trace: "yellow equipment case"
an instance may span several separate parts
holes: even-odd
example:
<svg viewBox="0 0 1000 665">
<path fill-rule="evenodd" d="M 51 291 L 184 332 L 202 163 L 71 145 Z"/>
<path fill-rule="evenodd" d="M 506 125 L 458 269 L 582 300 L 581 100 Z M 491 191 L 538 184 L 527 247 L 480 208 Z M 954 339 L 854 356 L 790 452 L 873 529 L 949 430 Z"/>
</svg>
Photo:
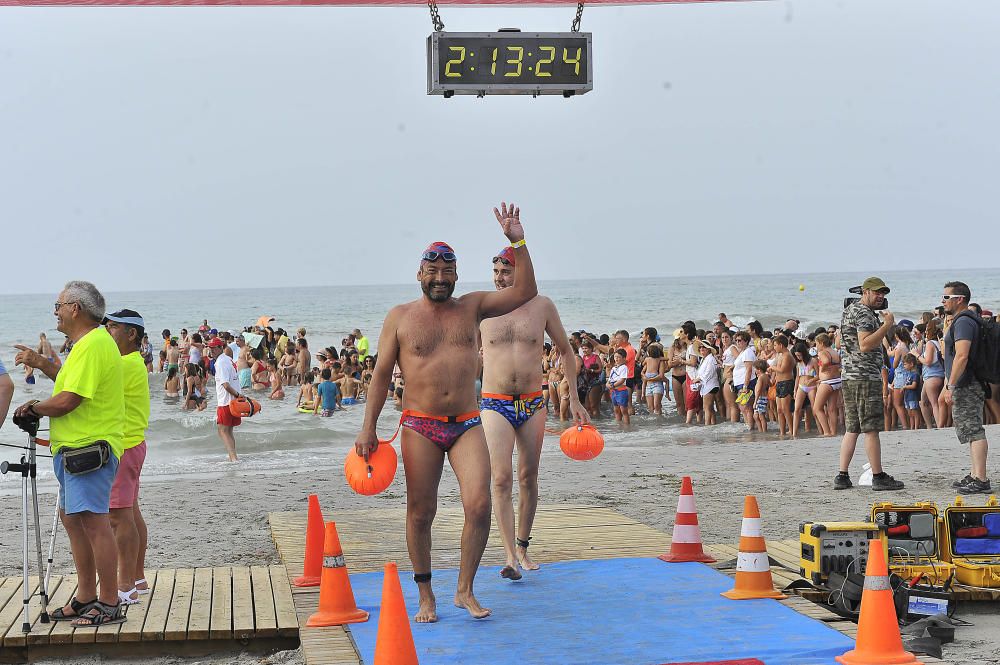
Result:
<svg viewBox="0 0 1000 665">
<path fill-rule="evenodd" d="M 818 586 L 826 585 L 831 573 L 837 573 L 845 576 L 849 573 L 864 573 L 867 564 L 869 539 L 883 540 L 879 527 L 873 522 L 830 522 L 820 523 L 806 522 L 800 524 L 800 575 Z"/>
<path fill-rule="evenodd" d="M 937 506 L 931 502 L 920 502 L 909 505 L 899 505 L 888 502 L 872 504 L 871 519 L 885 532 L 887 549 L 887 561 L 890 571 L 909 581 L 941 586 L 955 576 L 955 568 L 948 560 L 943 543 L 942 524 Z"/>
<path fill-rule="evenodd" d="M 964 585 L 987 588 L 1000 588 L 1000 508 L 996 496 L 990 496 L 984 506 L 966 506 L 961 497 L 957 497 L 954 504 L 946 508 L 943 522 L 946 542 L 944 549 L 955 568 L 957 581 Z"/>
</svg>

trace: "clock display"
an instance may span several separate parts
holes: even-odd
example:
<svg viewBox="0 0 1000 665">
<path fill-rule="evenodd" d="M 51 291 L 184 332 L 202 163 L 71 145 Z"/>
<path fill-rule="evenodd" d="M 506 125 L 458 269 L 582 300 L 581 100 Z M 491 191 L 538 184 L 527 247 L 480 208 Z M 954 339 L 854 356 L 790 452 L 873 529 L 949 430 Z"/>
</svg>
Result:
<svg viewBox="0 0 1000 665">
<path fill-rule="evenodd" d="M 507 31 L 492 33 L 434 33 L 428 39 L 428 94 L 541 94 L 581 94 L 592 89 L 592 42 L 590 33 L 524 33 Z"/>
</svg>

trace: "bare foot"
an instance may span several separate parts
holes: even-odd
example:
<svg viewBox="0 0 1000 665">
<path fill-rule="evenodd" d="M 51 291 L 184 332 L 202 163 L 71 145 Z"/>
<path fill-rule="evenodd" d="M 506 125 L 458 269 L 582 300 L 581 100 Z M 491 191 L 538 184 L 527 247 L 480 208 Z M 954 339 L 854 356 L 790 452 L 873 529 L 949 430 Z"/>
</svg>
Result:
<svg viewBox="0 0 1000 665">
<path fill-rule="evenodd" d="M 473 618 L 481 619 L 491 615 L 491 610 L 487 608 L 483 608 L 471 593 L 464 593 L 457 592 L 454 599 L 454 606 L 467 609 Z"/>
<path fill-rule="evenodd" d="M 506 564 L 500 571 L 500 577 L 514 581 L 522 579 L 522 575 L 517 565 Z"/>
<path fill-rule="evenodd" d="M 533 571 L 539 570 L 540 566 L 533 561 L 525 548 L 518 546 L 517 549 L 517 556 L 521 566 L 526 570 Z"/>
<path fill-rule="evenodd" d="M 418 611 L 413 620 L 418 623 L 430 623 L 437 622 L 438 618 L 436 612 L 436 600 L 432 592 L 425 597 L 422 593 L 419 603 Z"/>
</svg>

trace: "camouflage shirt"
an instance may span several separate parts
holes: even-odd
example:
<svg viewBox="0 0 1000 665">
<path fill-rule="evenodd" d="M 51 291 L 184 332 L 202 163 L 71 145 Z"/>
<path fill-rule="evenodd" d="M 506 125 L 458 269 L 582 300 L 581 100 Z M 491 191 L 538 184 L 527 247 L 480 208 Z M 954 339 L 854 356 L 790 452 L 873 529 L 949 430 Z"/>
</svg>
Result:
<svg viewBox="0 0 1000 665">
<path fill-rule="evenodd" d="M 842 378 L 846 380 L 881 380 L 881 372 L 883 365 L 883 354 L 880 348 L 865 352 L 861 351 L 858 334 L 858 330 L 873 332 L 880 327 L 879 319 L 871 308 L 859 302 L 855 302 L 845 309 L 842 316 L 841 331 L 843 349 L 842 360 Z"/>
</svg>

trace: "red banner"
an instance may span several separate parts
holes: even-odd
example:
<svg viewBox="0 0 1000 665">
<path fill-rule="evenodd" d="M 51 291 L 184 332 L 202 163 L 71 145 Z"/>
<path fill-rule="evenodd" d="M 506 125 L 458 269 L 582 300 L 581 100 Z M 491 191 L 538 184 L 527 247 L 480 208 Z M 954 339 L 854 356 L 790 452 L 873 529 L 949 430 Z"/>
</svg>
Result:
<svg viewBox="0 0 1000 665">
<path fill-rule="evenodd" d="M 400 6 L 427 6 L 426 0 L 0 0 L 0 6 L 189 6 L 193 5 L 204 6 L 236 5 L 251 6 L 336 6 L 369 7 Z M 443 5 L 473 6 L 482 5 L 531 6 L 576 6 L 576 0 L 438 0 L 436 4 Z M 585 5 L 639 5 L 742 1 L 740 0 L 586 0 Z"/>
</svg>

